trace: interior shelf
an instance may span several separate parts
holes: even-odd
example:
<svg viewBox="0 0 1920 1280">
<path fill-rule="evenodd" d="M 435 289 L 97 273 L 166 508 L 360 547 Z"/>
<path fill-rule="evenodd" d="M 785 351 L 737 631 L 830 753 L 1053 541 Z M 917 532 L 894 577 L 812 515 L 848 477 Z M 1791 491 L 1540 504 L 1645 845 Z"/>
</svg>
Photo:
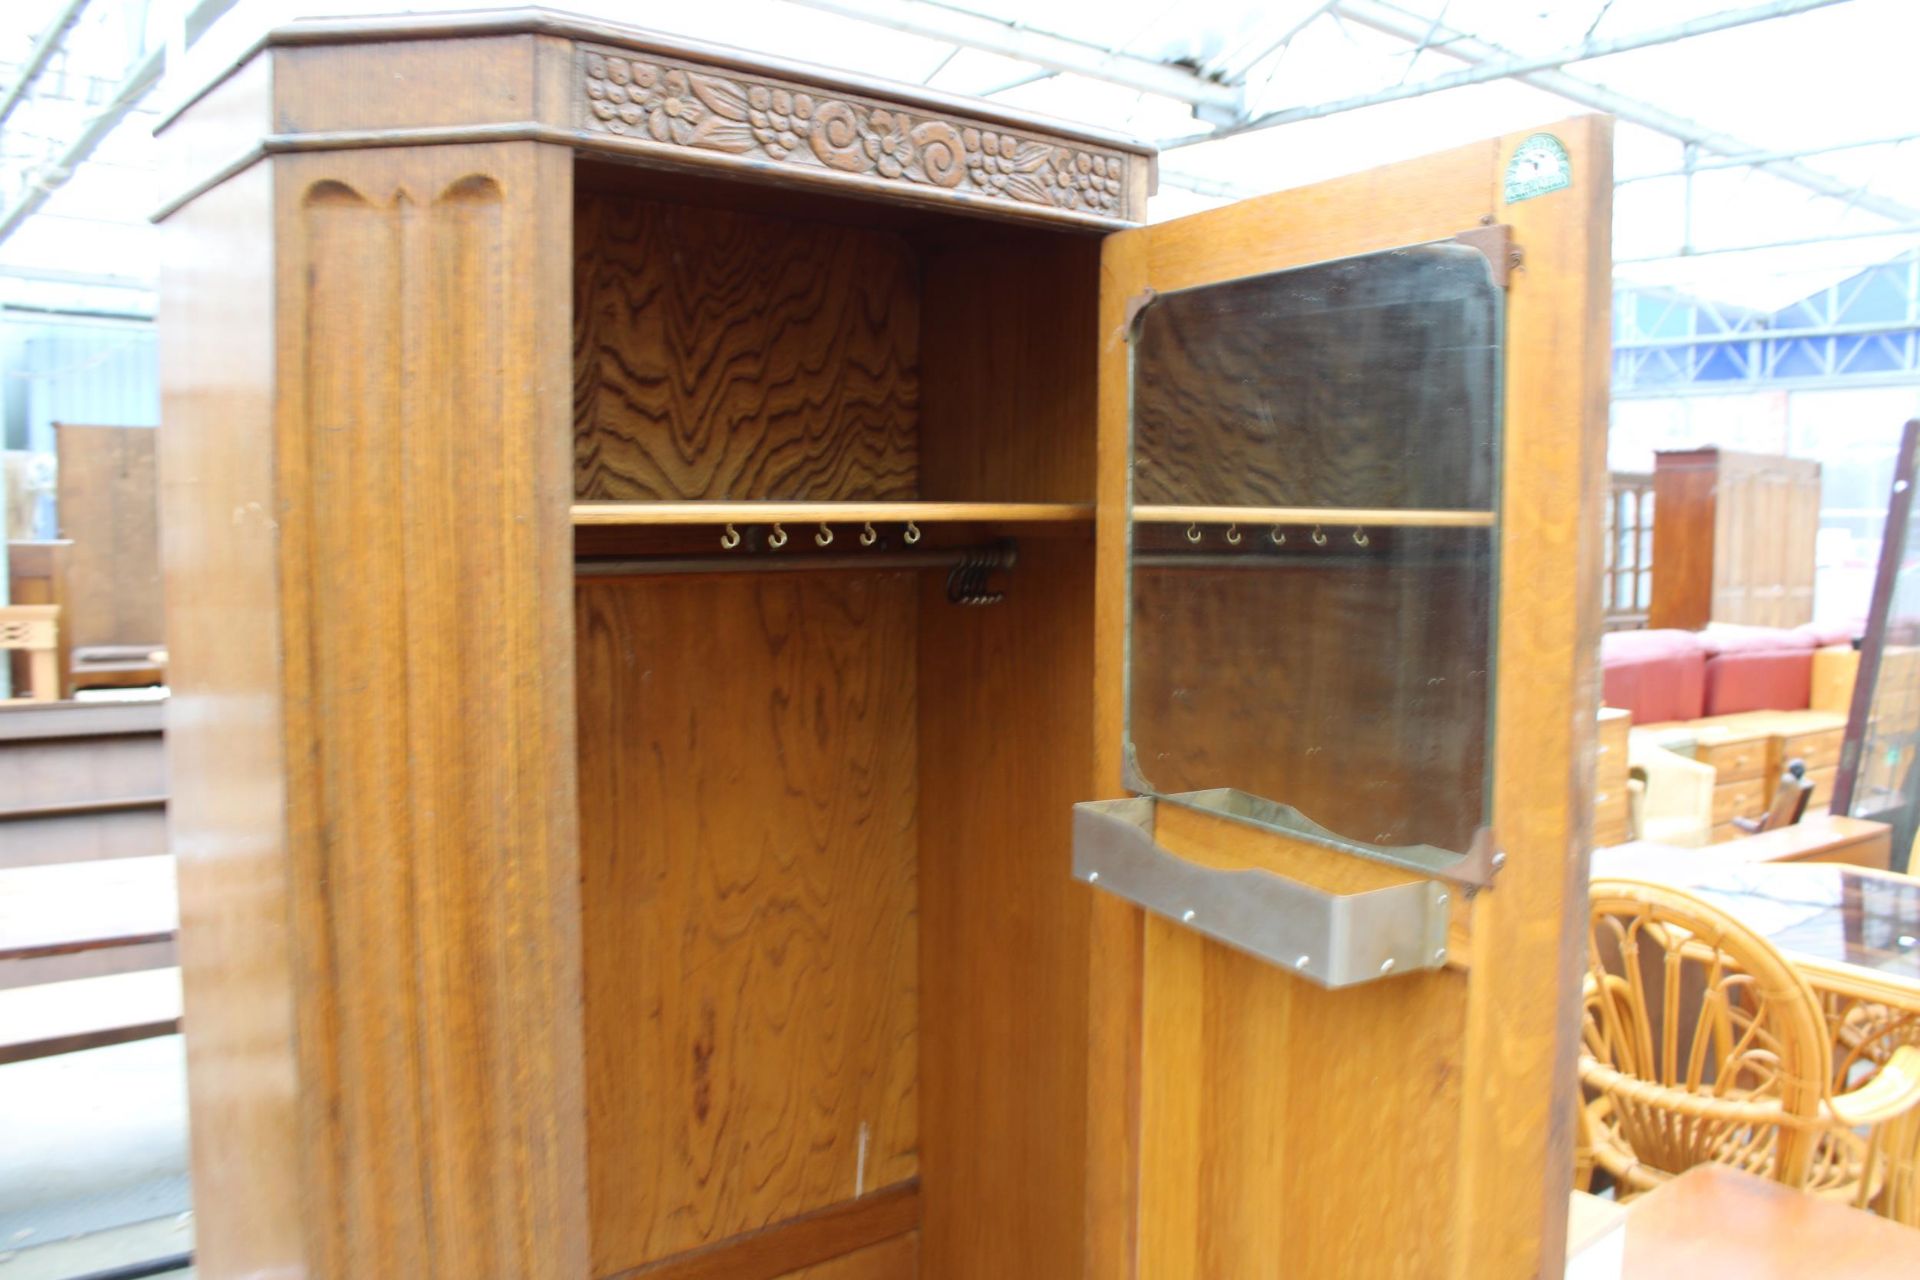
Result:
<svg viewBox="0 0 1920 1280">
<path fill-rule="evenodd" d="M 1094 509 L 1091 503 L 1037 503 L 873 501 L 867 502 L 706 501 L 684 502 L 654 501 L 639 502 L 592 501 L 575 503 L 570 510 L 574 526 L 645 527 L 789 522 L 799 524 L 837 524 L 867 522 L 936 524 L 941 523 L 1043 524 L 1091 523 Z"/>
<path fill-rule="evenodd" d="M 1449 509 L 1339 508 L 1143 504 L 1132 507 L 1133 522 L 1144 524 L 1240 523 L 1252 525 L 1308 524 L 1417 527 L 1492 527 L 1496 516 L 1490 511 Z"/>
</svg>

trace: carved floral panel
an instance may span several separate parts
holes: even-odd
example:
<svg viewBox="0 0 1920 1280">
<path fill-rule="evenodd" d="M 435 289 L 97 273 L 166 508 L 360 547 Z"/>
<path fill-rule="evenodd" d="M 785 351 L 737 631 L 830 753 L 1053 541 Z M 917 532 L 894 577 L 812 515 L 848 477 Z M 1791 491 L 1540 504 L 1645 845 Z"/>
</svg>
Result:
<svg viewBox="0 0 1920 1280">
<path fill-rule="evenodd" d="M 1128 208 L 1127 156 L 966 120 L 913 112 L 845 95 L 663 59 L 633 57 L 613 49 L 580 46 L 580 123 L 587 129 L 650 142 L 826 170 L 1112 218 L 1139 216 Z"/>
</svg>

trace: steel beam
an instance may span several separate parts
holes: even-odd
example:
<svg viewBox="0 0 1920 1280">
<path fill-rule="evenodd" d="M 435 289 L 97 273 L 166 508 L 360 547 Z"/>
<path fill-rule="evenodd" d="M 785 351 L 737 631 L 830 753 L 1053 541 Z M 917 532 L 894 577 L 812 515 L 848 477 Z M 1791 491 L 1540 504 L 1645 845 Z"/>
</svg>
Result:
<svg viewBox="0 0 1920 1280">
<path fill-rule="evenodd" d="M 4 242 L 31 216 L 43 206 L 55 190 L 70 179 L 75 169 L 87 160 L 103 139 L 132 111 L 159 80 L 166 66 L 166 47 L 159 44 L 140 58 L 123 78 L 111 99 L 100 107 L 55 158 L 41 164 L 28 174 L 24 193 L 0 215 L 0 244 Z M 233 5 L 237 0 L 203 0 L 184 17 L 187 33 L 203 32 Z"/>
<path fill-rule="evenodd" d="M 1523 78 L 1532 73 L 1555 69 L 1568 64 L 1654 46 L 1835 5 L 1846 0 L 1774 0 L 1751 8 L 1728 11 L 1613 39 L 1588 39 L 1577 45 L 1542 55 L 1509 55 L 1473 60 L 1475 64 L 1462 70 L 1327 102 L 1283 109 L 1217 131 L 1214 137 L 1224 137 L 1342 113 L 1480 83 L 1509 78 Z M 1408 16 L 1408 23 L 1422 23 L 1425 28 L 1417 38 L 1422 51 L 1457 38 L 1444 27 L 1427 19 Z M 1350 3 L 1336 4 L 1343 16 L 1354 16 Z"/>
<path fill-rule="evenodd" d="M 943 42 L 966 46 L 1038 65 L 1052 71 L 1070 73 L 1185 102 L 1206 113 L 1205 118 L 1238 119 L 1244 110 L 1241 89 L 1200 75 L 1184 67 L 1111 50 L 1096 45 L 920 0 L 789 0 L 809 8 Z"/>
<path fill-rule="evenodd" d="M 1912 223 L 1871 230 L 1829 233 L 1825 235 L 1752 244 L 1688 250 L 1684 252 L 1615 259 L 1614 266 L 1673 261 L 1698 257 L 1812 246 L 1836 242 L 1920 235 L 1920 220 Z"/>
<path fill-rule="evenodd" d="M 1336 6 L 1339 0 L 1315 0 L 1308 11 L 1287 24 L 1279 36 L 1269 40 L 1250 56 L 1246 51 L 1253 45 L 1253 36 L 1203 65 L 1203 72 L 1213 75 L 1230 84 L 1242 84 L 1255 66 L 1289 43 L 1307 27 Z"/>
<path fill-rule="evenodd" d="M 1703 151 L 1730 157 L 1762 152 L 1762 148 L 1628 96 L 1553 68 L 1511 74 L 1519 81 L 1593 109 L 1608 112 L 1625 121 L 1698 145 Z M 1341 0 L 1335 11 L 1343 18 L 1413 43 L 1429 40 L 1432 51 L 1469 63 L 1516 63 L 1524 60 L 1511 51 L 1375 0 Z M 1896 200 L 1862 191 L 1854 184 L 1787 159 L 1758 166 L 1778 177 L 1825 196 L 1843 200 L 1863 210 L 1904 223 L 1920 221 L 1920 210 Z M 1210 140 L 1197 138 L 1170 143 L 1169 150 Z M 1426 82 L 1410 87 L 1427 91 Z"/>
<path fill-rule="evenodd" d="M 1677 178 L 1705 172 L 1760 166 L 1776 162 L 1848 151 L 1900 145 L 1920 140 L 1920 133 L 1907 133 L 1885 137 L 1766 152 L 1757 152 L 1693 164 L 1691 170 L 1681 169 L 1616 177 L 1615 186 L 1653 180 Z"/>
<path fill-rule="evenodd" d="M 50 198 L 53 191 L 70 179 L 75 168 L 86 160 L 105 137 L 133 109 L 158 80 L 165 66 L 165 48 L 157 46 L 140 59 L 124 78 L 112 98 L 97 111 L 57 157 L 41 164 L 28 174 L 25 192 L 0 217 L 0 244 L 4 241 Z"/>
<path fill-rule="evenodd" d="M 79 19 L 90 0 L 66 0 L 35 41 L 16 80 L 0 99 L 0 127 L 4 124 L 63 41 L 67 32 Z"/>
<path fill-rule="evenodd" d="M 1260 191 L 1237 184 L 1200 175 L 1162 168 L 1157 176 L 1161 187 L 1183 190 L 1208 197 L 1238 200 L 1262 194 Z"/>
</svg>

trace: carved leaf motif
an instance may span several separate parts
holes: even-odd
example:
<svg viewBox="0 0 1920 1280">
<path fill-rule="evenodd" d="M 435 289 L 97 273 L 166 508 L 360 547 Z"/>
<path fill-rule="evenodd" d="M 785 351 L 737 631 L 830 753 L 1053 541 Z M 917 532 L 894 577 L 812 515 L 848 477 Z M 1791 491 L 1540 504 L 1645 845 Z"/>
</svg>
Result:
<svg viewBox="0 0 1920 1280">
<path fill-rule="evenodd" d="M 689 76 L 692 93 L 710 110 L 729 121 L 743 123 L 747 120 L 747 94 L 741 86 L 717 77 L 694 73 Z"/>
<path fill-rule="evenodd" d="M 1016 174 L 1008 177 L 1005 190 L 1007 194 L 1013 198 L 1034 203 L 1050 204 L 1055 203 L 1051 189 L 1044 183 L 1030 176 L 1023 174 Z"/>
<path fill-rule="evenodd" d="M 687 132 L 683 144 L 735 154 L 743 154 L 756 148 L 756 140 L 750 127 L 744 124 L 737 124 L 717 113 L 706 117 Z"/>
<path fill-rule="evenodd" d="M 1003 162 L 1009 170 L 1015 173 L 1035 173 L 1047 167 L 1051 160 L 1052 149 L 1040 143 L 1025 143 L 1019 145 L 1012 156 L 1003 155 Z"/>
</svg>

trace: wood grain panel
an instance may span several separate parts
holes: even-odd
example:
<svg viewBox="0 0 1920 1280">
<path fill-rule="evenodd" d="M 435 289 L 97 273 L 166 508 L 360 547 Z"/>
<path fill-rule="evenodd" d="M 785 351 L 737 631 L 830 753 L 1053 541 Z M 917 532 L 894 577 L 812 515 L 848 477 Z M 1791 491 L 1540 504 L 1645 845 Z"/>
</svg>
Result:
<svg viewBox="0 0 1920 1280">
<path fill-rule="evenodd" d="M 1130 1280 L 1137 1278 L 1141 1183 L 1141 1025 L 1144 1002 L 1145 913 L 1124 900 L 1089 888 L 1088 1008 L 1087 1195 L 1083 1276 Z M 1129 527 L 1131 360 L 1127 344 L 1130 308 L 1148 285 L 1152 233 L 1144 231 L 1107 236 L 1102 248 L 1098 326 L 1095 577 L 1093 678 L 1094 784 L 1090 800 L 1125 796 L 1122 782 L 1127 670 Z"/>
<path fill-rule="evenodd" d="M 1453 1211 L 1457 1247 L 1448 1270 L 1458 1280 L 1558 1273 L 1563 1263 L 1573 1142 L 1571 1108 L 1578 1029 L 1577 1002 L 1586 947 L 1587 877 L 1599 684 L 1601 506 L 1605 502 L 1611 278 L 1612 121 L 1585 115 L 1546 127 L 1568 148 L 1571 187 L 1501 208 L 1525 259 L 1509 290 L 1505 365 L 1500 598 L 1494 782 L 1495 834 L 1509 860 L 1495 888 L 1473 898 L 1474 956 L 1489 959 L 1472 970 L 1463 1071 L 1462 1128 Z M 1503 175 L 1531 132 L 1501 139 L 1498 172 Z"/>
<path fill-rule="evenodd" d="M 1095 366 L 1097 355 L 1098 241 L 1057 236 L 1030 236 L 1018 239 L 1004 234 L 936 249 L 926 258 L 921 353 L 922 386 L 919 445 L 919 493 L 929 499 L 1090 502 L 1094 487 Z"/>
<path fill-rule="evenodd" d="M 399 39 L 334 46 L 276 48 L 272 55 L 274 77 L 273 132 L 321 132 L 513 123 L 535 118 L 536 36 L 528 33 L 417 40 Z"/>
<path fill-rule="evenodd" d="M 916 491 L 918 264 L 904 240 L 890 233 L 583 193 L 578 204 L 575 297 L 575 489 L 581 499 L 717 499 L 864 500 L 912 498 Z"/>
<path fill-rule="evenodd" d="M 1225 1276 L 1374 1276 L 1424 1280 L 1434 1272 L 1416 1248 L 1384 1248 L 1380 1242 L 1444 1238 L 1449 1228 L 1447 1196 L 1411 1191 L 1449 1164 L 1457 1134 L 1466 978 L 1454 971 L 1410 976 L 1373 987 L 1365 1008 L 1257 960 L 1160 919 L 1147 918 L 1148 975 L 1144 1017 L 1144 1149 L 1155 1167 L 1141 1217 L 1141 1275 L 1160 1280 L 1205 1280 Z M 1353 1061 L 1372 1043 L 1395 1044 L 1400 1068 L 1355 1079 Z M 1432 1115 L 1436 1121 L 1408 1131 L 1401 1122 L 1407 1108 Z"/>
<path fill-rule="evenodd" d="M 917 1184 L 908 1183 L 884 1189 L 752 1232 L 610 1276 L 605 1280 L 788 1280 L 818 1267 L 830 1269 L 871 1252 L 893 1258 L 901 1253 L 900 1241 L 909 1241 L 905 1251 L 909 1261 L 915 1255 L 920 1202 Z"/>
<path fill-rule="evenodd" d="M 262 166 L 210 192 L 162 224 L 160 360 L 165 427 L 159 441 L 170 692 L 165 742 L 171 776 L 170 819 L 184 937 L 179 944 L 186 1015 L 194 1030 L 186 1039 L 198 1270 L 210 1279 L 300 1272 L 306 1261 L 295 1005 L 295 964 L 285 837 L 285 747 L 276 580 L 279 569 L 273 473 L 274 298 L 261 283 L 273 279 L 272 174 Z"/>
<path fill-rule="evenodd" d="M 587 1268 L 582 1080 L 565 342 L 571 158 L 565 149 L 515 143 L 300 155 L 273 161 L 280 240 L 275 287 L 282 314 L 276 502 L 240 515 L 279 527 L 287 716 L 288 844 L 299 951 L 302 1144 L 312 1159 L 303 1204 L 328 1207 L 309 1227 L 313 1274 L 578 1278 Z"/>
<path fill-rule="evenodd" d="M 61 537 L 72 541 L 68 564 L 67 629 L 71 648 L 111 645 L 159 647 L 165 633 L 161 585 L 156 450 L 157 431 L 150 427 L 88 426 L 61 423 L 57 425 L 58 479 L 57 510 Z"/>
<path fill-rule="evenodd" d="M 594 1274 L 605 1274 L 766 1226 L 913 1177 L 917 1169 L 916 582 L 910 573 L 647 579 L 583 583 L 578 592 L 580 742 Z"/>
<path fill-rule="evenodd" d="M 841 1258 L 792 1273 L 786 1280 L 911 1280 L 918 1275 L 919 1236 L 916 1232 L 864 1249 Z"/>
<path fill-rule="evenodd" d="M 1025 542 L 1004 603 L 989 609 L 958 609 L 946 603 L 941 575 L 929 573 L 922 584 L 920 668 L 922 1032 L 921 1167 L 924 1206 L 921 1269 L 930 1280 L 967 1280 L 981 1276 L 1079 1276 L 1085 1191 L 1088 895 L 1071 877 L 1071 805 L 1094 789 L 1091 719 L 1092 549 L 1085 541 Z"/>
</svg>

